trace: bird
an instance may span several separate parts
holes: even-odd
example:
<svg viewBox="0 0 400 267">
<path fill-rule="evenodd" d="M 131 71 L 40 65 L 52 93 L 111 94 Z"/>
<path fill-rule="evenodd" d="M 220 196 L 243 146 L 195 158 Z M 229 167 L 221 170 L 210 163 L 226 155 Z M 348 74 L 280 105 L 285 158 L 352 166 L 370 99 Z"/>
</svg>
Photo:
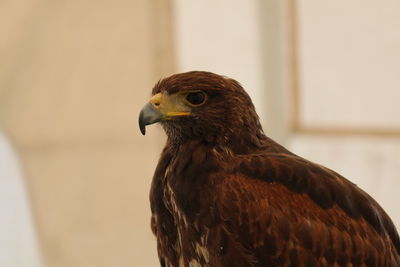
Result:
<svg viewBox="0 0 400 267">
<path fill-rule="evenodd" d="M 332 170 L 293 153 L 267 136 L 263 130 L 251 99 L 239 82 L 228 77 L 205 71 L 192 71 L 176 74 L 159 80 L 152 90 L 152 97 L 139 113 L 139 128 L 144 136 L 148 125 L 160 123 L 167 137 L 152 179 L 150 192 L 151 228 L 157 241 L 157 249 L 160 266 L 338 266 L 400 266 L 400 241 L 396 228 L 388 215 L 374 199 L 356 185 Z"/>
</svg>

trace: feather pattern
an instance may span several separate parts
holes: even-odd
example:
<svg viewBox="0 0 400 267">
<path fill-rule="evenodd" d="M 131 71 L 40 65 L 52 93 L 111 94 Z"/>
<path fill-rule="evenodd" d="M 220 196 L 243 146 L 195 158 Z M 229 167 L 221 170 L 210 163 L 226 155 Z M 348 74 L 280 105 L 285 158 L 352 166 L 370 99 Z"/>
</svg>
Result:
<svg viewBox="0 0 400 267">
<path fill-rule="evenodd" d="M 168 136 L 167 142 L 161 156 L 153 178 L 150 196 L 152 216 L 151 227 L 157 239 L 159 257 L 161 266 L 400 266 L 400 243 L 398 234 L 390 218 L 374 199 L 355 185 L 330 169 L 304 159 L 290 152 L 264 135 L 250 98 L 236 81 L 215 74 L 204 72 L 190 72 L 172 76 L 159 82 L 153 90 L 153 94 L 164 92 L 172 94 L 191 89 L 202 90 L 208 94 L 210 102 L 193 111 L 193 117 L 161 122 Z"/>
</svg>

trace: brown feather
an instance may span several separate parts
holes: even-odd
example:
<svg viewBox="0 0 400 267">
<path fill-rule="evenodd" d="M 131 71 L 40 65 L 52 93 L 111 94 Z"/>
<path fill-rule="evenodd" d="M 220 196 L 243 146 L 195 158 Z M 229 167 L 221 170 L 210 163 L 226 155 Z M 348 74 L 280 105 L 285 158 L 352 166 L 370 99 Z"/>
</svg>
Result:
<svg viewBox="0 0 400 267">
<path fill-rule="evenodd" d="M 400 266 L 400 243 L 398 234 L 391 220 L 379 205 L 369 195 L 335 172 L 297 156 L 265 136 L 249 97 L 237 81 L 214 74 L 205 72 L 190 72 L 172 76 L 160 81 L 153 90 L 153 94 L 166 92 L 172 94 L 193 89 L 205 91 L 209 98 L 207 104 L 192 110 L 192 116 L 160 122 L 169 136 L 155 172 L 150 193 L 152 213 L 151 227 L 157 238 L 161 266 Z"/>
</svg>

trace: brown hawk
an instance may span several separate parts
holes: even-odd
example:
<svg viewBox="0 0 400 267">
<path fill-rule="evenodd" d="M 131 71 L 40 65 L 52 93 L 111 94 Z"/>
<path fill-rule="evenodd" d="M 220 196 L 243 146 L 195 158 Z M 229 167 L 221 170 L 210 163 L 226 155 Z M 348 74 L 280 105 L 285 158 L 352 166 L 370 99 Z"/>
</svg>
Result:
<svg viewBox="0 0 400 267">
<path fill-rule="evenodd" d="M 168 137 L 153 178 L 150 195 L 152 216 L 151 227 L 157 239 L 159 260 L 162 266 L 400 266 L 400 243 L 398 234 L 392 221 L 375 200 L 357 186 L 330 169 L 307 160 L 292 153 L 266 136 L 263 131 L 251 100 L 239 83 L 232 79 L 207 72 L 194 71 L 171 76 L 160 81 L 155 85 L 150 102 L 142 109 L 139 119 L 140 129 L 144 135 L 146 125 L 160 122 Z"/>
</svg>

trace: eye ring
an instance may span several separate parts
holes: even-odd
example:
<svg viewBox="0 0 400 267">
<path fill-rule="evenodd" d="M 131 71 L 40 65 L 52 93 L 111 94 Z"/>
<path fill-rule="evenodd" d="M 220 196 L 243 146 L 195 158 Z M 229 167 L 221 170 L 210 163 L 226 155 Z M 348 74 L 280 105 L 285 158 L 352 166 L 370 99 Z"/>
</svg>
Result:
<svg viewBox="0 0 400 267">
<path fill-rule="evenodd" d="M 199 106 L 205 103 L 207 99 L 207 95 L 202 91 L 193 91 L 195 92 L 190 92 L 185 96 L 185 100 L 192 106 Z"/>
</svg>

